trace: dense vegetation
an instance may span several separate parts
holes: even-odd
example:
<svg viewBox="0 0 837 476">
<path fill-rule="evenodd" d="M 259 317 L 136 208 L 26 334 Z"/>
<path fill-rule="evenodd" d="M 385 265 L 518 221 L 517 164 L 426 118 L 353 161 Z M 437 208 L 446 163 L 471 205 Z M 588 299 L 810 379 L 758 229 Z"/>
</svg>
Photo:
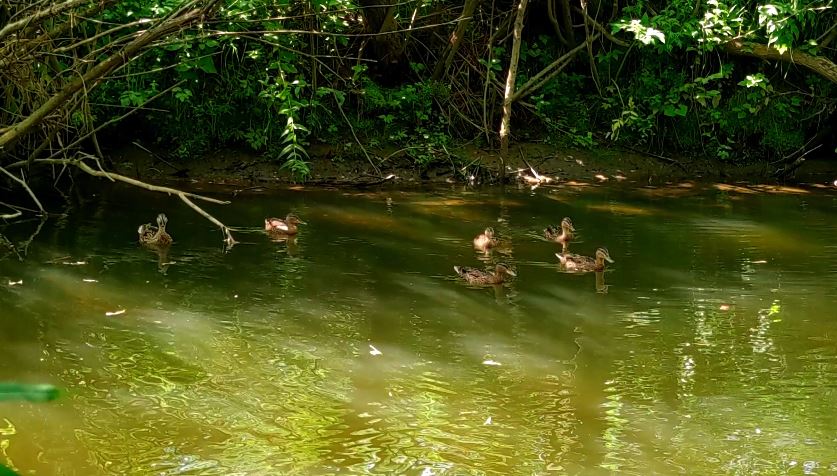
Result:
<svg viewBox="0 0 837 476">
<path fill-rule="evenodd" d="M 26 2 L 3 0 L 0 12 L 0 74 L 5 93 L 0 97 L 0 164 L 7 169 L 71 158 L 78 150 L 101 156 L 99 141 L 140 139 L 186 159 L 220 147 L 247 147 L 284 166 L 301 179 L 309 175 L 308 145 L 317 142 L 337 146 L 334 160 L 377 161 L 366 150 L 401 149 L 421 167 L 449 155 L 452 144 L 471 140 L 484 147 L 497 147 L 504 106 L 509 110 L 513 140 L 548 140 L 556 144 L 586 147 L 616 142 L 658 153 L 700 154 L 727 160 L 753 159 L 789 162 L 809 151 L 832 152 L 837 92 L 837 12 L 830 1 L 810 0 L 760 3 L 737 0 L 526 1 L 414 1 L 386 3 L 381 0 L 241 1 L 197 0 L 47 0 Z"/>
</svg>

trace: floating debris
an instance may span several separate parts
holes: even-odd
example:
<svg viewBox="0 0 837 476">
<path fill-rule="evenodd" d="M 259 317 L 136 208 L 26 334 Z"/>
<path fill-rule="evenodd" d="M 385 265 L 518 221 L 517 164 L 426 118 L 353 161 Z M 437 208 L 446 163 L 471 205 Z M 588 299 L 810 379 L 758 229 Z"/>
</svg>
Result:
<svg viewBox="0 0 837 476">
<path fill-rule="evenodd" d="M 485 365 L 495 366 L 499 366 L 503 365 L 499 362 L 489 359 L 488 360 L 484 360 L 482 363 Z"/>
<path fill-rule="evenodd" d="M 492 417 L 490 416 L 485 420 L 484 425 L 491 425 L 492 423 Z"/>
<path fill-rule="evenodd" d="M 111 316 L 115 316 L 120 315 L 125 313 L 127 311 L 124 309 L 119 309 L 121 310 L 113 311 L 109 311 L 104 314 L 109 317 Z"/>
<path fill-rule="evenodd" d="M 9 280 L 8 283 L 9 286 L 21 285 L 23 284 L 23 280 L 21 279 L 22 280 L 14 281 Z"/>
<path fill-rule="evenodd" d="M 370 351 L 369 353 L 374 356 L 381 355 L 382 355 L 382 352 L 372 345 L 370 344 L 369 346 L 371 350 Z"/>
</svg>

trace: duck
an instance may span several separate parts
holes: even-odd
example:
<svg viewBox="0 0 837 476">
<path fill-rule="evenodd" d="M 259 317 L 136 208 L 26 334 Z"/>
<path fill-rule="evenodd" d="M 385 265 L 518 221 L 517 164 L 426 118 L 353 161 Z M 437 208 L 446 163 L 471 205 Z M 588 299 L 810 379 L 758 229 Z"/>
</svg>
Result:
<svg viewBox="0 0 837 476">
<path fill-rule="evenodd" d="M 482 234 L 476 236 L 473 240 L 473 244 L 475 249 L 486 252 L 491 248 L 497 245 L 498 241 L 494 237 L 494 231 L 492 227 L 487 227 Z"/>
<path fill-rule="evenodd" d="M 574 237 L 573 231 L 574 233 L 576 231 L 570 218 L 568 217 L 564 217 L 561 222 L 560 228 L 560 232 L 558 228 L 559 227 L 549 226 L 544 230 L 544 235 L 548 240 L 560 243 L 566 246 Z"/>
<path fill-rule="evenodd" d="M 503 283 L 506 275 L 513 276 L 518 276 L 504 264 L 501 263 L 496 265 L 495 272 L 485 271 L 476 268 L 460 266 L 454 266 L 455 272 L 469 283 L 473 285 L 494 285 Z"/>
<path fill-rule="evenodd" d="M 615 262 L 611 258 L 607 249 L 603 247 L 596 249 L 595 258 L 576 254 L 564 253 L 555 253 L 565 270 L 578 272 L 601 271 L 605 270 L 605 261 L 611 263 Z"/>
<path fill-rule="evenodd" d="M 284 220 L 277 218 L 266 218 L 264 221 L 265 231 L 276 234 L 285 235 L 294 235 L 298 233 L 298 224 L 307 224 L 301 220 L 293 213 L 289 213 Z"/>
<path fill-rule="evenodd" d="M 172 237 L 167 233 L 166 228 L 168 220 L 164 212 L 157 215 L 157 228 L 149 223 L 141 225 L 138 229 L 139 240 L 142 244 L 150 246 L 163 247 L 170 245 L 173 241 Z"/>
</svg>

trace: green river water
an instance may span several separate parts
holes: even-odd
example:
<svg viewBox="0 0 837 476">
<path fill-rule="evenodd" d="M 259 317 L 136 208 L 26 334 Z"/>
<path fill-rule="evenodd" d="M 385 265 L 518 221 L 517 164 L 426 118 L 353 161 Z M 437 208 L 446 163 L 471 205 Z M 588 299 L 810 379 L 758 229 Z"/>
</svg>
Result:
<svg viewBox="0 0 837 476">
<path fill-rule="evenodd" d="M 50 403 L 0 402 L 0 462 L 24 475 L 156 474 L 161 475 L 388 474 L 430 475 L 635 474 L 834 474 L 837 468 L 837 194 L 828 191 L 672 186 L 668 188 L 454 189 L 424 191 L 334 191 L 299 189 L 226 195 L 234 204 L 206 207 L 235 231 L 240 244 L 224 254 L 218 229 L 173 198 L 116 186 L 73 206 L 63 218 L 0 225 L 0 231 L 16 248 L 0 244 L 0 381 L 56 384 L 62 397 Z M 603 275 L 562 273 L 557 264 L 558 246 L 539 238 L 542 228 L 571 216 L 580 235 L 569 251 L 590 255 L 604 245 L 615 262 Z M 455 279 L 453 265 L 485 267 L 497 262 L 507 263 L 518 275 L 502 287 L 473 288 Z M 175 243 L 163 257 L 136 244 L 136 228 L 165 211 Z M 292 210 L 307 222 L 294 242 L 273 242 L 260 230 L 265 216 L 282 216 Z M 471 239 L 487 225 L 495 228 L 502 245 L 488 256 L 473 251 Z"/>
</svg>

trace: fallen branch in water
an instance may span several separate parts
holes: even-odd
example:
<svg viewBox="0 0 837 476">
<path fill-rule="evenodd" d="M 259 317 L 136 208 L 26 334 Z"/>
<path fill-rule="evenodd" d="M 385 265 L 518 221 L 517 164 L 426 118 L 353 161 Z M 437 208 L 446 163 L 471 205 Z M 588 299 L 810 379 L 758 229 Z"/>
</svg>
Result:
<svg viewBox="0 0 837 476">
<path fill-rule="evenodd" d="M 106 171 L 102 168 L 99 157 L 80 152 L 78 158 L 68 159 L 34 159 L 34 164 L 72 165 L 90 175 L 124 183 L 151 191 L 175 195 L 191 208 L 220 228 L 224 236 L 224 243 L 227 250 L 237 243 L 228 227 L 193 202 L 190 198 L 201 200 L 212 203 L 226 205 L 231 202 L 187 192 L 170 187 L 154 185 L 116 173 Z M 83 161 L 87 159 L 94 161 L 98 169 L 92 167 Z M 9 165 L 13 167 L 26 165 L 27 161 L 22 161 Z M 3 168 L 4 172 L 19 181 L 19 180 Z"/>
<path fill-rule="evenodd" d="M 0 171 L 19 184 L 24 188 L 33 200 L 39 209 L 41 214 L 44 215 L 47 213 L 40 202 L 37 197 L 31 189 L 23 178 L 18 178 L 0 165 Z"/>
<path fill-rule="evenodd" d="M 177 195 L 183 202 L 214 224 L 219 227 L 224 235 L 224 242 L 226 249 L 232 248 L 237 242 L 233 237 L 229 228 L 211 215 L 198 206 L 188 198 L 189 194 L 181 192 Z"/>
</svg>

